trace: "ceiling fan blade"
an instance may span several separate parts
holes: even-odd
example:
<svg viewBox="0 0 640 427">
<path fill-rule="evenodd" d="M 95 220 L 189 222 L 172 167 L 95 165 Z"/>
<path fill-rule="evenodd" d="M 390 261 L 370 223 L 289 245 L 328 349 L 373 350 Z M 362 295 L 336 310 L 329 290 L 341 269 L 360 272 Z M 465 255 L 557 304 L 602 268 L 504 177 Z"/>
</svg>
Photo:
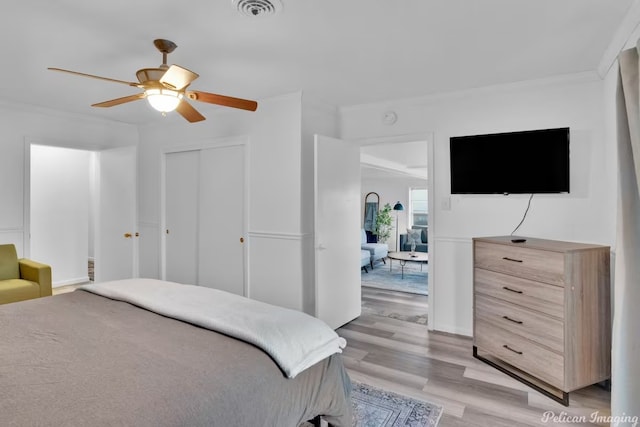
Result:
<svg viewBox="0 0 640 427">
<path fill-rule="evenodd" d="M 171 65 L 169 68 L 159 80 L 161 84 L 167 85 L 176 90 L 180 90 L 186 87 L 193 81 L 199 77 L 199 75 L 185 68 L 181 67 L 177 65 Z"/>
<path fill-rule="evenodd" d="M 137 100 L 145 97 L 144 93 L 138 93 L 140 94 L 131 95 L 99 103 L 92 104 L 93 107 L 110 107 Z"/>
<path fill-rule="evenodd" d="M 59 68 L 49 67 L 48 66 L 48 70 L 57 71 L 86 77 L 113 82 L 117 83 L 126 84 L 126 85 L 138 87 L 139 83 L 134 82 L 130 82 L 116 79 L 108 78 L 89 74 L 68 70 Z"/>
<path fill-rule="evenodd" d="M 175 110 L 181 115 L 188 121 L 192 123 L 201 121 L 207 119 L 203 115 L 198 112 L 193 106 L 183 99 Z"/>
<path fill-rule="evenodd" d="M 258 105 L 256 101 L 237 98 L 221 95 L 198 91 L 188 91 L 186 94 L 189 99 L 196 100 L 202 102 L 220 105 L 252 111 L 256 110 Z"/>
</svg>

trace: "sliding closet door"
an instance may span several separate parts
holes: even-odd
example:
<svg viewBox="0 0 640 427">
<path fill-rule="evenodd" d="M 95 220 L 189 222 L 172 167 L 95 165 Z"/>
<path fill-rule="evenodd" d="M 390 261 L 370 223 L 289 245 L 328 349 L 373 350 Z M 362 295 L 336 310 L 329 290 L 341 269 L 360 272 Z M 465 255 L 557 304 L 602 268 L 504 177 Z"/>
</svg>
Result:
<svg viewBox="0 0 640 427">
<path fill-rule="evenodd" d="M 165 257 L 165 280 L 210 287 L 245 296 L 244 263 L 245 256 L 244 243 L 245 213 L 245 147 L 242 143 L 182 152 L 167 153 L 165 165 L 165 210 L 166 214 Z"/>
<path fill-rule="evenodd" d="M 200 153 L 200 169 L 199 240 L 199 285 L 223 290 L 244 296 L 244 208 L 245 186 L 244 145 L 233 145 L 217 148 L 203 149 Z"/>
<path fill-rule="evenodd" d="M 166 180 L 165 204 L 166 208 L 166 249 L 165 254 L 166 280 L 189 284 L 198 284 L 198 250 L 197 243 L 198 236 L 199 170 L 199 151 L 167 153 L 165 174 Z"/>
</svg>

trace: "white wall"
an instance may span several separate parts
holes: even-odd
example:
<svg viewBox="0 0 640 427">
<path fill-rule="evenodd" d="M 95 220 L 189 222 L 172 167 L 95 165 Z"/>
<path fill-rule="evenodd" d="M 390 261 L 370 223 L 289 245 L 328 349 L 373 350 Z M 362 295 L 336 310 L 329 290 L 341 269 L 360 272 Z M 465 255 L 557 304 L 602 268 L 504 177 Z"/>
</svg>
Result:
<svg viewBox="0 0 640 427">
<path fill-rule="evenodd" d="M 0 243 L 14 243 L 20 257 L 29 255 L 28 248 L 24 247 L 25 228 L 23 203 L 25 174 L 25 140 L 42 144 L 78 148 L 94 149 L 137 144 L 137 130 L 135 126 L 58 112 L 54 110 L 0 101 L 0 184 L 0 199 L 2 203 L 0 210 Z"/>
<path fill-rule="evenodd" d="M 97 178 L 96 174 L 98 165 L 98 156 L 96 152 L 92 152 L 90 159 L 90 163 L 89 167 L 90 169 L 89 186 L 92 191 L 90 191 L 89 218 L 89 250 L 88 255 L 90 259 L 95 260 L 95 255 L 96 232 L 97 203 L 98 203 L 96 191 L 95 191 L 97 184 Z"/>
<path fill-rule="evenodd" d="M 156 124 L 140 128 L 139 175 L 140 272 L 146 277 L 160 277 L 161 205 L 161 159 L 164 150 L 188 147 L 232 136 L 246 136 L 248 140 L 248 189 L 249 193 L 248 234 L 244 239 L 248 247 L 248 297 L 297 309 L 303 309 L 303 272 L 304 234 L 301 213 L 301 93 L 295 93 L 260 101 L 257 112 L 250 112 L 221 108 L 206 112 L 207 120 L 196 124 L 189 124 L 177 115 L 167 117 L 167 124 Z"/>
<path fill-rule="evenodd" d="M 495 196 L 491 195 L 450 196 L 449 178 L 449 138 L 454 136 L 570 126 L 571 130 L 571 193 L 562 195 L 535 195 L 527 220 L 517 233 L 527 236 L 613 245 L 615 238 L 615 194 L 616 184 L 615 153 L 611 149 L 611 141 L 605 139 L 603 129 L 603 82 L 590 73 L 547 80 L 484 88 L 471 91 L 401 101 L 342 108 L 342 137 L 348 139 L 368 139 L 434 132 L 434 177 L 432 198 L 435 212 L 431 212 L 437 219 L 430 247 L 433 262 L 431 282 L 433 289 L 432 301 L 435 311 L 431 326 L 438 330 L 472 336 L 472 286 L 471 239 L 475 236 L 505 235 L 510 233 L 520 220 L 526 207 L 528 195 Z M 399 118 L 393 127 L 382 123 L 381 118 L 388 109 L 396 111 Z M 445 208 L 450 200 L 451 209 Z"/>
<path fill-rule="evenodd" d="M 86 282 L 89 280 L 87 264 L 89 249 L 89 219 L 90 197 L 91 151 L 36 145 L 31 145 L 31 197 L 30 210 L 31 258 L 51 266 L 53 287 Z"/>
</svg>

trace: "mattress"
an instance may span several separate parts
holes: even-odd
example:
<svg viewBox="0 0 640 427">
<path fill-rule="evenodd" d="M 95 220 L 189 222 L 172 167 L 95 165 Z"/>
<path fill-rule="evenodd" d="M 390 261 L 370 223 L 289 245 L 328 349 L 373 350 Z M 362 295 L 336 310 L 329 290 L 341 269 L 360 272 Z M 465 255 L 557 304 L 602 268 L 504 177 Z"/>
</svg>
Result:
<svg viewBox="0 0 640 427">
<path fill-rule="evenodd" d="M 351 426 L 350 382 L 339 353 L 332 355 L 289 379 L 269 356 L 257 347 L 229 336 L 157 314 L 124 302 L 81 291 L 0 306 L 0 426 L 209 426 L 232 427 L 266 426 L 293 427 L 318 415 L 337 427 Z"/>
</svg>

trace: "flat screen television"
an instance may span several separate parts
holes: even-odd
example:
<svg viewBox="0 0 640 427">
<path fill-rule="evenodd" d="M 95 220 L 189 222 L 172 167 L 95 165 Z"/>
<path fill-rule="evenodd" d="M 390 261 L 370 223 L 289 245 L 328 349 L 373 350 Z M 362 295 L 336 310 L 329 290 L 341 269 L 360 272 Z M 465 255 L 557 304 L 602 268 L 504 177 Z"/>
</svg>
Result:
<svg viewBox="0 0 640 427">
<path fill-rule="evenodd" d="M 568 193 L 570 189 L 569 182 L 569 170 L 570 166 L 569 145 L 570 135 L 569 128 L 550 129 L 455 137 L 450 137 L 451 194 L 506 194 L 529 193 Z"/>
</svg>

